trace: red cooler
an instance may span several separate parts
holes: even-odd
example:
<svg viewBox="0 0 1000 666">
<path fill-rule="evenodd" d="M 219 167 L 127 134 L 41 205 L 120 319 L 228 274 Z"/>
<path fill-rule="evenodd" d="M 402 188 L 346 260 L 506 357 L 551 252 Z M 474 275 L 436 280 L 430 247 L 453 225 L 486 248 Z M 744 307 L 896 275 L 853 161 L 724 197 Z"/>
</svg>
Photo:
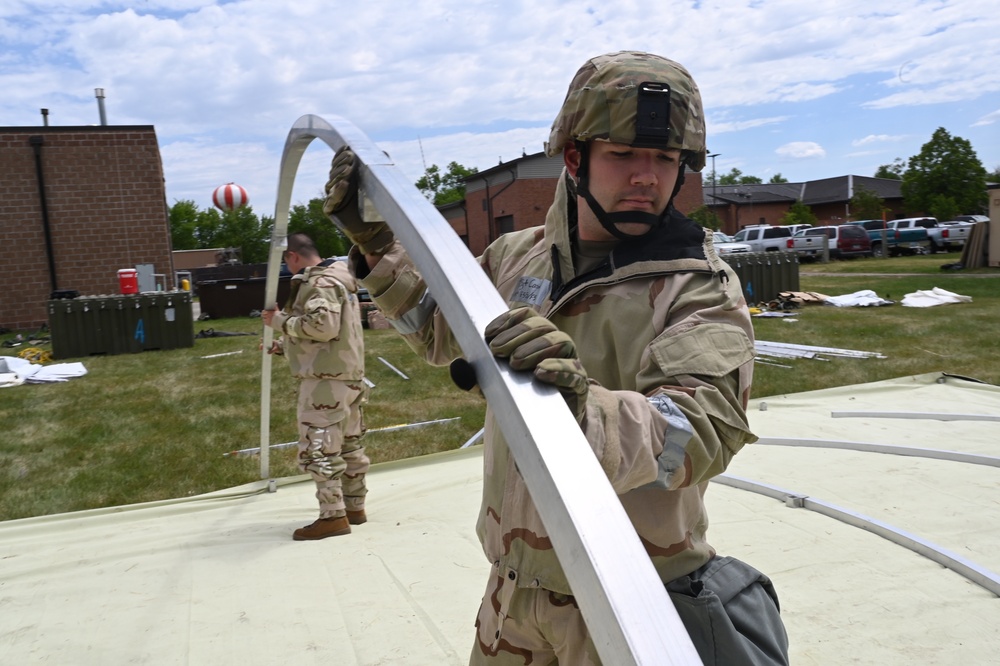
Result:
<svg viewBox="0 0 1000 666">
<path fill-rule="evenodd" d="M 124 295 L 138 293 L 138 287 L 137 270 L 133 269 L 120 269 L 118 272 L 118 276 L 120 288 L 120 293 Z"/>
</svg>

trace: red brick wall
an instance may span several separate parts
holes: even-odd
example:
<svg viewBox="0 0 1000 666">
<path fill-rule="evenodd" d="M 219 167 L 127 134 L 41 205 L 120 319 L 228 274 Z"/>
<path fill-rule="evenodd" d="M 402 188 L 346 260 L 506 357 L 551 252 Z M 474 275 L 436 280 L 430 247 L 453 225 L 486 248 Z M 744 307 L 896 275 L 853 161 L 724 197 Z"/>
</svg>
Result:
<svg viewBox="0 0 1000 666">
<path fill-rule="evenodd" d="M 219 263 L 219 254 L 226 248 L 209 248 L 205 249 L 172 251 L 172 259 L 175 271 L 189 270 L 195 268 L 215 266 Z"/>
<path fill-rule="evenodd" d="M 674 205 L 677 210 L 685 215 L 689 215 L 703 205 L 702 173 L 688 171 L 685 176 L 685 181 L 674 200 Z"/>
<path fill-rule="evenodd" d="M 852 213 L 849 217 L 846 213 L 847 208 L 843 202 L 826 204 L 811 206 L 812 212 L 822 224 L 842 224 L 848 221 L 860 219 L 857 214 Z M 889 220 L 901 218 L 908 216 L 901 200 L 884 202 L 885 207 L 889 210 L 885 213 L 885 218 Z"/>
<path fill-rule="evenodd" d="M 16 330 L 32 330 L 48 320 L 46 304 L 53 288 L 78 290 L 81 295 L 118 293 L 117 270 L 151 262 L 156 273 L 167 274 L 167 285 L 173 286 L 169 225 L 162 164 L 153 126 L 100 126 L 96 127 L 0 127 L 0 285 L 0 326 Z M 44 231 L 42 206 L 31 136 L 43 139 L 40 151 L 57 285 L 52 285 Z"/>
<path fill-rule="evenodd" d="M 782 219 L 789 209 L 790 204 L 783 202 L 778 203 L 762 203 L 735 205 L 730 205 L 726 207 L 716 207 L 714 210 L 722 222 L 721 231 L 730 235 L 734 234 L 744 227 L 759 224 L 780 225 Z"/>
</svg>

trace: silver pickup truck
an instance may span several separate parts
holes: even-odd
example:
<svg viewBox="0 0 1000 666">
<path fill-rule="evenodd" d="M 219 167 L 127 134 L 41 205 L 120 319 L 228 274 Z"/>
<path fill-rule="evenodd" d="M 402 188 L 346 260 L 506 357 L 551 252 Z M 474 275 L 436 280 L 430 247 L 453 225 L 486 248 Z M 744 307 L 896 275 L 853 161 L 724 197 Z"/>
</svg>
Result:
<svg viewBox="0 0 1000 666">
<path fill-rule="evenodd" d="M 930 243 L 930 253 L 960 250 L 967 241 L 973 225 L 969 223 L 961 222 L 943 223 L 932 217 L 916 217 L 888 221 L 889 229 L 898 229 L 902 230 L 920 227 L 926 229 Z"/>
<path fill-rule="evenodd" d="M 767 225 L 750 225 L 738 231 L 733 238 L 733 242 L 746 244 L 750 246 L 752 252 L 785 252 L 790 251 L 789 240 L 793 234 L 787 227 Z"/>
</svg>

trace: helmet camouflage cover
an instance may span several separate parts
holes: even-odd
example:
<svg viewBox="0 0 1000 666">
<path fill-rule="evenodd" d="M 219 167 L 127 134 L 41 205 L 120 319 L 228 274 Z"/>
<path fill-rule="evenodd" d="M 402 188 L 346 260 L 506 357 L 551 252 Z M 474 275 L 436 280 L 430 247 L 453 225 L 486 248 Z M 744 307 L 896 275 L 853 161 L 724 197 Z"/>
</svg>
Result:
<svg viewBox="0 0 1000 666">
<path fill-rule="evenodd" d="M 678 63 L 653 54 L 630 51 L 623 51 L 591 58 L 579 69 L 571 83 L 562 107 L 552 127 L 545 151 L 548 156 L 558 156 L 567 142 L 600 139 L 628 145 L 636 143 L 637 127 L 636 120 L 640 85 L 647 82 L 670 85 L 669 133 L 663 148 L 678 149 L 686 153 L 686 163 L 693 171 L 701 171 L 706 161 L 706 147 L 705 124 L 700 92 L 689 72 Z"/>
</svg>

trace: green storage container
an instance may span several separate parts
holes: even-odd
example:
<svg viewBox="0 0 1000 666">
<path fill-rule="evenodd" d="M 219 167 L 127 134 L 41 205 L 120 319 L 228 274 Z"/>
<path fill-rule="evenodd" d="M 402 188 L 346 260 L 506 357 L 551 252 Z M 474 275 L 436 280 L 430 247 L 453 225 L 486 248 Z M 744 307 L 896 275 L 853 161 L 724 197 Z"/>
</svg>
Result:
<svg viewBox="0 0 1000 666">
<path fill-rule="evenodd" d="M 191 292 L 175 291 L 133 295 L 87 296 L 71 299 L 52 300 L 48 302 L 49 323 L 53 357 L 59 359 L 96 355 L 109 355 L 194 346 L 194 337 Z"/>
<path fill-rule="evenodd" d="M 749 254 L 727 254 L 721 256 L 733 269 L 740 280 L 744 296 L 748 304 L 752 306 L 774 300 L 782 291 L 799 291 L 799 267 L 798 258 L 794 253 L 778 252 L 766 252 Z"/>
</svg>

